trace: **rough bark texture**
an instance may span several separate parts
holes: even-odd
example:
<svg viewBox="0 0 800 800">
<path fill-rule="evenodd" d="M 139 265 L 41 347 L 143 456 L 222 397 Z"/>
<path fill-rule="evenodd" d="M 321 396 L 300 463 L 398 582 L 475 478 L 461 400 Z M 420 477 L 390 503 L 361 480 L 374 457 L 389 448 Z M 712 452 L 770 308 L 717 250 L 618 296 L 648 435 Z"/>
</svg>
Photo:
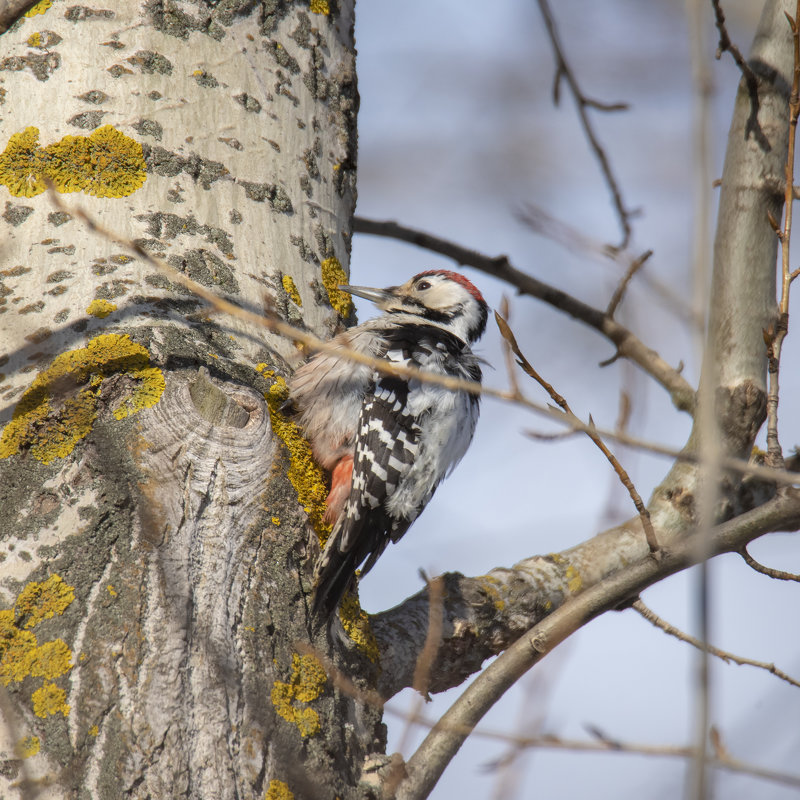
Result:
<svg viewBox="0 0 800 800">
<path fill-rule="evenodd" d="M 249 309 L 270 308 L 327 336 L 350 314 L 349 299 L 335 287 L 346 279 L 354 192 L 356 94 L 352 3 L 124 3 L 92 8 L 45 0 L 3 36 L 4 105 L 0 165 L 4 267 L 0 276 L 0 339 L 3 343 L 0 535 L 3 543 L 0 678 L 5 686 L 2 797 L 18 796 L 28 781 L 47 781 L 51 797 L 152 797 L 239 798 L 302 795 L 312 773 L 331 795 L 354 796 L 364 756 L 382 743 L 378 712 L 341 705 L 317 660 L 296 650 L 309 637 L 305 596 L 325 487 L 294 427 L 279 412 L 287 366 L 302 357 L 291 343 L 234 320 L 213 317 L 198 301 L 121 245 L 89 230 L 73 210 L 78 206 L 114 234 L 134 241 L 200 283 Z M 365 636 L 342 647 L 341 667 L 370 674 Z M 49 182 L 66 208 L 57 208 L 45 190 Z"/>
</svg>

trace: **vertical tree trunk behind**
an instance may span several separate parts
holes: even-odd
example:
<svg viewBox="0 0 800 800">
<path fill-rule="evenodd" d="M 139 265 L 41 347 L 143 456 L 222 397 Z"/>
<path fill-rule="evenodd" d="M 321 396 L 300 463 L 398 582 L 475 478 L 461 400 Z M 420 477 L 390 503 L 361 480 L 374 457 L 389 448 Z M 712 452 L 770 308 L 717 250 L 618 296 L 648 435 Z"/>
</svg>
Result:
<svg viewBox="0 0 800 800">
<path fill-rule="evenodd" d="M 4 758 L 0 796 L 23 796 L 31 781 L 49 797 L 284 798 L 309 795 L 308 774 L 323 796 L 353 797 L 363 755 L 381 744 L 377 718 L 334 695 L 318 661 L 297 648 L 309 636 L 305 598 L 325 487 L 302 440 L 280 411 L 286 366 L 300 357 L 293 345 L 245 323 L 221 318 L 124 246 L 88 229 L 74 211 L 80 207 L 107 229 L 132 240 L 200 283 L 249 310 L 271 309 L 326 336 L 350 313 L 349 300 L 335 288 L 346 277 L 354 186 L 356 114 L 352 3 L 196 2 L 113 3 L 90 7 L 45 0 L 2 37 L 0 171 L 4 263 L 0 275 L 0 338 L 2 349 L 0 468 L 0 548 L 2 555 L 0 658 Z M 352 659 L 369 665 L 369 643 L 354 611 Z M 47 185 L 65 206 L 55 206 Z"/>
</svg>

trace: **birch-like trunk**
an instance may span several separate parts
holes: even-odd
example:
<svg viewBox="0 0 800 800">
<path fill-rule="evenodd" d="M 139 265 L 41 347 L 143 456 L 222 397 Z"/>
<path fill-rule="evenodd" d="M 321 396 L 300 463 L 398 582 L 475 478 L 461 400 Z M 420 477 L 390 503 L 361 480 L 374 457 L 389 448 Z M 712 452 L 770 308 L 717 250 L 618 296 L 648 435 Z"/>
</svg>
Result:
<svg viewBox="0 0 800 800">
<path fill-rule="evenodd" d="M 348 272 L 350 220 L 355 200 L 356 93 L 352 3 L 130 2 L 87 7 L 45 0 L 1 38 L 0 185 L 3 235 L 0 295 L 3 430 L 0 445 L 0 546 L 2 550 L 0 673 L 3 685 L 2 797 L 23 796 L 31 781 L 51 797 L 143 797 L 242 798 L 303 796 L 309 770 L 330 795 L 352 796 L 362 760 L 381 737 L 377 719 L 351 711 L 347 725 L 318 661 L 297 651 L 297 642 L 309 639 L 305 601 L 314 533 L 302 506 L 316 510 L 326 490 L 294 428 L 281 417 L 282 377 L 301 356 L 292 344 L 255 327 L 219 316 L 118 242 L 86 227 L 78 208 L 116 236 L 132 240 L 200 283 L 251 311 L 268 307 L 326 337 L 349 315 L 349 300 L 335 289 Z"/>
</svg>

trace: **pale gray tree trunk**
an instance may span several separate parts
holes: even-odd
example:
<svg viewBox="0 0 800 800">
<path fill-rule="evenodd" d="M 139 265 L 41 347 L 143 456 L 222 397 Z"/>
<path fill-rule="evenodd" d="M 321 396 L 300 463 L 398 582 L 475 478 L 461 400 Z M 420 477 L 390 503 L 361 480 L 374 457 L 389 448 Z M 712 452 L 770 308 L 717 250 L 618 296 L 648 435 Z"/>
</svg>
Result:
<svg viewBox="0 0 800 800">
<path fill-rule="evenodd" d="M 252 311 L 268 308 L 326 337 L 349 315 L 349 301 L 335 287 L 346 278 L 354 191 L 356 95 L 352 3 L 118 3 L 87 7 L 57 1 L 38 6 L 0 39 L 3 92 L 0 169 L 3 241 L 0 335 L 3 351 L 0 531 L 2 535 L 2 680 L 5 685 L 2 796 L 25 796 L 26 784 L 55 797 L 252 798 L 302 796 L 309 781 L 351 797 L 361 761 L 382 733 L 376 716 L 349 709 L 349 724 L 331 723 L 342 712 L 318 662 L 295 646 L 309 637 L 305 599 L 315 534 L 303 510 L 325 497 L 294 429 L 281 417 L 281 379 L 301 357 L 293 344 L 240 321 L 220 317 L 122 244 L 86 227 L 78 208 L 115 236 L 131 240 L 213 291 Z"/>
</svg>

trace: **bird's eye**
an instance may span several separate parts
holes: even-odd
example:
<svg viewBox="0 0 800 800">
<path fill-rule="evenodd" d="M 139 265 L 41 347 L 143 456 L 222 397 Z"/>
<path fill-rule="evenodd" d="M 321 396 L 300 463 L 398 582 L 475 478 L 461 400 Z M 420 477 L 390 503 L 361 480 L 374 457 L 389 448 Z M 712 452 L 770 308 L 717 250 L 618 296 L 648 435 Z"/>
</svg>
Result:
<svg viewBox="0 0 800 800">
<path fill-rule="evenodd" d="M 431 286 L 430 282 L 426 280 L 421 280 L 423 281 L 418 282 L 417 287 L 420 290 L 425 290 L 431 288 Z"/>
</svg>

